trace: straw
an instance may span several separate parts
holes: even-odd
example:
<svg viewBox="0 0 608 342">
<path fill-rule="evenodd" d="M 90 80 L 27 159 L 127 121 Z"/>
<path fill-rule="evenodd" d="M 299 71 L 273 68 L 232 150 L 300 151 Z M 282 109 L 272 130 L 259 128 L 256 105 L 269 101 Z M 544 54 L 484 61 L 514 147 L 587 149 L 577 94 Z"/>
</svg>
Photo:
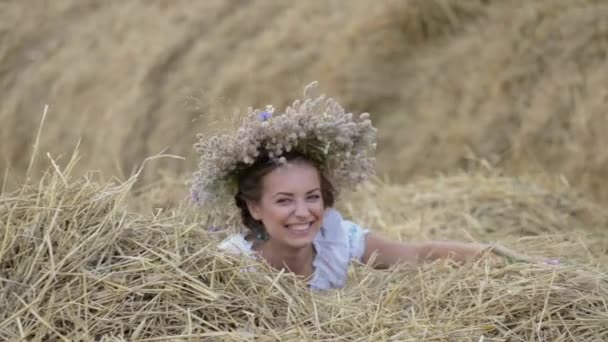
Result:
<svg viewBox="0 0 608 342">
<path fill-rule="evenodd" d="M 199 225 L 205 213 L 193 214 L 185 209 L 154 215 L 146 215 L 129 211 L 126 204 L 130 189 L 128 184 L 98 183 L 88 179 L 74 180 L 64 173 L 47 174 L 42 183 L 0 196 L 0 317 L 0 340 L 160 341 L 165 340 L 216 340 L 241 341 L 256 338 L 263 340 L 319 340 L 480 341 L 523 341 L 540 340 L 563 341 L 596 341 L 608 338 L 608 278 L 605 267 L 592 264 L 589 259 L 567 265 L 509 264 L 483 258 L 459 267 L 447 261 L 413 267 L 402 266 L 378 272 L 363 266 L 353 266 L 346 289 L 313 293 L 297 278 L 253 261 L 222 253 L 216 249 L 217 238 Z M 367 194 L 384 192 L 380 184 Z M 253 265 L 255 271 L 244 271 Z"/>
</svg>

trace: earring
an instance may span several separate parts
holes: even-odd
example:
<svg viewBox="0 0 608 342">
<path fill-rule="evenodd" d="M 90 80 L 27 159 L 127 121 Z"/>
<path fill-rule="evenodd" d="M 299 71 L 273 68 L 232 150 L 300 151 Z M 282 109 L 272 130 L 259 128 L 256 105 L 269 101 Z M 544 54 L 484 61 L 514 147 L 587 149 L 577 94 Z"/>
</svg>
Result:
<svg viewBox="0 0 608 342">
<path fill-rule="evenodd" d="M 256 237 L 257 239 L 263 241 L 267 241 L 268 239 L 268 234 L 263 230 L 257 232 Z"/>
<path fill-rule="evenodd" d="M 260 240 L 261 241 L 267 241 L 269 238 L 267 233 L 261 221 L 258 220 L 259 225 L 256 230 L 256 239 Z"/>
</svg>

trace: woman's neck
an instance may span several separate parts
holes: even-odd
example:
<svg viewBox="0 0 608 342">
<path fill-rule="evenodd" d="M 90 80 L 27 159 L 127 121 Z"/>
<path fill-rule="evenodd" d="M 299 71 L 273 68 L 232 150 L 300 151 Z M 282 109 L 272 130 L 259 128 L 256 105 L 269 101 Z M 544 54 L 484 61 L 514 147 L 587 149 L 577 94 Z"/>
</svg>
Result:
<svg viewBox="0 0 608 342">
<path fill-rule="evenodd" d="M 285 269 L 297 275 L 307 278 L 313 275 L 314 269 L 312 264 L 314 257 L 314 249 L 312 244 L 304 248 L 290 248 L 283 245 L 279 245 L 275 243 L 270 239 L 260 246 L 259 249 L 260 255 L 272 266 L 277 269 Z"/>
</svg>

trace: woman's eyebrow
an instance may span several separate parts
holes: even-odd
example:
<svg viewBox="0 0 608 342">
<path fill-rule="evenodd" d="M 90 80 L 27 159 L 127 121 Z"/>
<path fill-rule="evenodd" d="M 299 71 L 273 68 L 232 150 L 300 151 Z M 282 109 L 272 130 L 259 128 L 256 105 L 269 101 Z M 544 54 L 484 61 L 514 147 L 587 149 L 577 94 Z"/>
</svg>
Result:
<svg viewBox="0 0 608 342">
<path fill-rule="evenodd" d="M 293 196 L 293 194 L 292 193 L 284 192 L 279 192 L 275 194 L 274 193 L 273 197 L 276 197 L 280 195 L 289 196 Z"/>
<path fill-rule="evenodd" d="M 293 196 L 293 193 L 285 192 L 279 192 L 275 194 L 274 193 L 273 197 L 276 197 L 280 195 L 289 196 Z M 306 192 L 307 195 L 320 190 L 320 188 L 315 188 Z"/>
</svg>

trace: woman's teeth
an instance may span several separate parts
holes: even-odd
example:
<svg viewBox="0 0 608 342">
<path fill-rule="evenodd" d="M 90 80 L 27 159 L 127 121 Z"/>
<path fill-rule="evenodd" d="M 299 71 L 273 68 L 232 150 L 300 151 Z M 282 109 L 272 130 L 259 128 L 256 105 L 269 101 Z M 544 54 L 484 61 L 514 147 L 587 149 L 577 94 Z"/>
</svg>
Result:
<svg viewBox="0 0 608 342">
<path fill-rule="evenodd" d="M 294 231 L 304 231 L 310 228 L 312 224 L 312 222 L 305 224 L 291 225 L 287 225 L 286 228 L 287 228 Z"/>
</svg>

